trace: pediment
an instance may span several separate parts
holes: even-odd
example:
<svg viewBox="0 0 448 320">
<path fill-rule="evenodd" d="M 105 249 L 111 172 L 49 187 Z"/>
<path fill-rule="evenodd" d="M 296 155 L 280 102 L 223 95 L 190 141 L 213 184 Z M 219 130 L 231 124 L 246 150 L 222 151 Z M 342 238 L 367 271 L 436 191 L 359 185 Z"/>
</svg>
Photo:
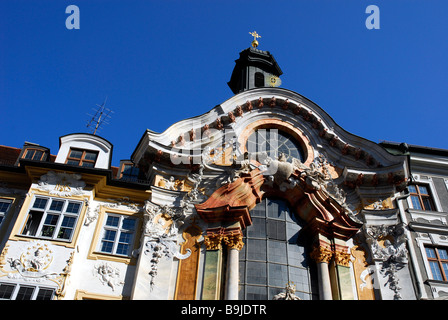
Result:
<svg viewBox="0 0 448 320">
<path fill-rule="evenodd" d="M 246 91 L 236 95 L 202 115 L 175 123 L 162 133 L 157 133 L 147 130 L 133 154 L 132 159 L 143 167 L 155 162 L 173 166 L 173 159 L 179 162 L 174 165 L 179 169 L 183 167 L 189 169 L 201 163 L 205 150 L 219 149 L 229 136 L 236 137 L 229 145 L 233 147 L 236 157 L 240 157 L 244 151 L 244 139 L 248 131 L 253 129 L 256 124 L 267 126 L 273 124 L 294 130 L 306 149 L 308 158 L 304 163 L 308 165 L 320 154 L 324 154 L 329 163 L 340 171 L 337 182 L 351 188 L 363 187 L 392 186 L 399 190 L 405 187 L 409 174 L 405 157 L 390 154 L 382 147 L 376 143 L 345 131 L 321 107 L 296 92 L 280 88 L 260 88 Z"/>
</svg>

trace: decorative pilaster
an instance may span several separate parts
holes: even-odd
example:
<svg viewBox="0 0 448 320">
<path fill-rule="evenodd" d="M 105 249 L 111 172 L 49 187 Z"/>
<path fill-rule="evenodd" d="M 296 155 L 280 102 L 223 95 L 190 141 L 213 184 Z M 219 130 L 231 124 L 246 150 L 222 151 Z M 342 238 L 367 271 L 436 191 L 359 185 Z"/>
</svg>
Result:
<svg viewBox="0 0 448 320">
<path fill-rule="evenodd" d="M 222 258 L 223 244 L 227 247 L 227 261 L 225 289 L 225 300 L 238 300 L 239 262 L 239 252 L 244 246 L 242 233 L 240 228 L 220 228 L 207 229 L 207 234 L 203 239 L 207 249 L 204 282 L 204 288 L 203 299 L 219 299 L 219 287 L 221 282 Z"/>
<path fill-rule="evenodd" d="M 214 228 L 212 229 L 208 229 L 204 238 L 204 242 L 206 246 L 206 253 L 204 269 L 203 289 L 202 298 L 204 300 L 220 300 L 219 292 L 220 293 L 222 266 L 222 241 L 224 234 L 224 228 Z"/>
<path fill-rule="evenodd" d="M 350 267 L 351 255 L 347 246 L 339 244 L 333 244 L 334 260 L 334 267 L 335 275 L 333 291 L 333 298 L 343 300 L 354 300 L 353 288 L 350 271 Z M 335 241 L 339 241 L 336 238 Z"/>
</svg>

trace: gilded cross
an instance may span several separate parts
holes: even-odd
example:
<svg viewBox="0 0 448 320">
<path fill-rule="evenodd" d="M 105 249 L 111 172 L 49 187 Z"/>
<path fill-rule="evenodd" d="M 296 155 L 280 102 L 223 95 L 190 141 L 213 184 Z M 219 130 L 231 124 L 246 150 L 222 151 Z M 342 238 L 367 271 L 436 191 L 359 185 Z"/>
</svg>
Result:
<svg viewBox="0 0 448 320">
<path fill-rule="evenodd" d="M 258 43 L 257 38 L 261 38 L 261 36 L 255 31 L 253 32 L 249 32 L 249 34 L 251 34 L 254 38 L 254 40 L 252 41 L 252 45 L 255 49 L 258 45 Z"/>
</svg>

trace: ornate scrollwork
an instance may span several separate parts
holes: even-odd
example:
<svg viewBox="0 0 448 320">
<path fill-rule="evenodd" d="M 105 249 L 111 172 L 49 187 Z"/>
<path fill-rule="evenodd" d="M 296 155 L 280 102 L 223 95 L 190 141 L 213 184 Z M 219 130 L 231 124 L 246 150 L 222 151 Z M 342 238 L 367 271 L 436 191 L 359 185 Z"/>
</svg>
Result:
<svg viewBox="0 0 448 320">
<path fill-rule="evenodd" d="M 401 288 L 399 285 L 398 271 L 402 269 L 408 262 L 407 256 L 408 252 L 406 248 L 406 243 L 407 239 L 404 232 L 404 228 L 402 224 L 387 226 L 382 225 L 378 226 L 371 226 L 366 228 L 366 237 L 375 261 L 380 261 L 382 265 L 380 272 L 388 277 L 389 288 L 394 292 L 394 300 L 402 300 L 400 292 Z M 382 239 L 384 240 L 384 246 L 381 246 L 378 241 Z M 394 238 L 393 242 L 385 237 Z"/>
</svg>

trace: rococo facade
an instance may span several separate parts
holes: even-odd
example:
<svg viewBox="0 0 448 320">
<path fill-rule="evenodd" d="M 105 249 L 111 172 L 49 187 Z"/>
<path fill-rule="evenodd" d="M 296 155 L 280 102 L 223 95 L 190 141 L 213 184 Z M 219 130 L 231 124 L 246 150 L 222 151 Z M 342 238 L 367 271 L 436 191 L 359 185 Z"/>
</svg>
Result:
<svg viewBox="0 0 448 320">
<path fill-rule="evenodd" d="M 443 299 L 448 296 L 448 190 L 448 151 L 393 142 L 375 143 L 345 131 L 319 106 L 297 93 L 280 87 L 281 70 L 271 53 L 259 49 L 255 40 L 253 46 L 241 52 L 228 84 L 234 95 L 205 114 L 175 123 L 161 134 L 146 129 L 129 160 L 122 160 L 119 167 L 111 166 L 113 145 L 98 135 L 82 133 L 69 134 L 60 138 L 60 147 L 55 155 L 41 145 L 25 143 L 22 148 L 0 146 L 0 299 L 33 300 L 129 299 L 134 300 L 400 300 Z"/>
</svg>

